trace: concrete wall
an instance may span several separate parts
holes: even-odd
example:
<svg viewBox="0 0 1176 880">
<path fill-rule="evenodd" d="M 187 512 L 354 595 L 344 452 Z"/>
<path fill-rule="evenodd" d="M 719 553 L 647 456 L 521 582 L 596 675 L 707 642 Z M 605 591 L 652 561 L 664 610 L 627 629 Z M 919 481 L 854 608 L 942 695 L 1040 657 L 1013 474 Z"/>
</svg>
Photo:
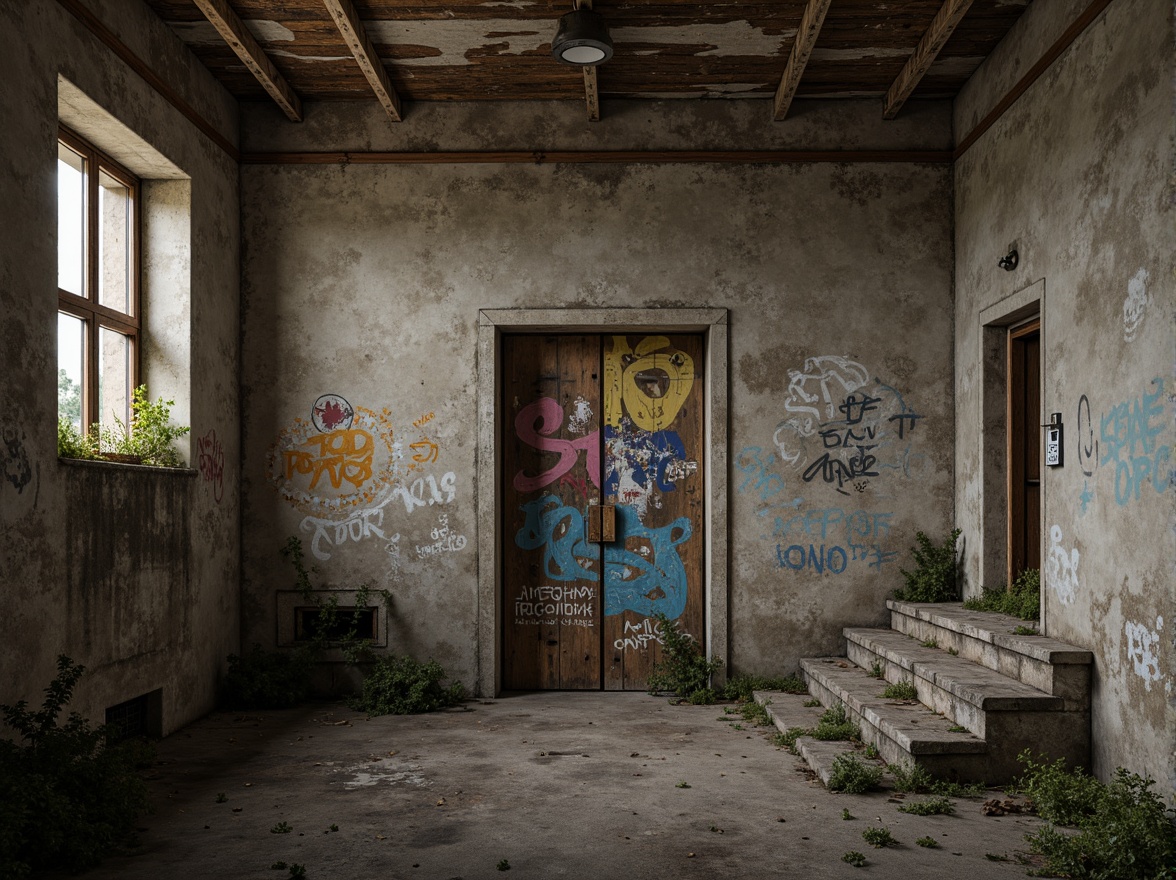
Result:
<svg viewBox="0 0 1176 880">
<path fill-rule="evenodd" d="M 0 3 L 0 158 L 0 201 L 4 206 L 4 235 L 0 237 L 0 297 L 2 308 L 0 407 L 4 480 L 0 480 L 0 581 L 6 601 L 0 627 L 0 702 L 39 699 L 61 652 L 89 668 L 71 707 L 99 722 L 110 705 L 162 688 L 162 727 L 169 732 L 211 708 L 223 658 L 238 647 L 238 489 L 239 254 L 237 165 L 56 2 Z M 57 294 L 56 144 L 59 106 L 100 146 L 151 180 L 144 188 L 144 379 L 152 396 L 176 397 L 178 419 L 193 426 L 187 456 L 193 470 L 175 473 L 102 464 L 64 464 L 55 455 Z M 231 141 L 236 139 L 236 104 L 157 18 L 140 4 L 96 1 L 85 4 L 113 33 Z"/>
<path fill-rule="evenodd" d="M 1044 473 L 1042 528 L 1044 626 L 1050 635 L 1091 649 L 1096 654 L 1093 715 L 1094 769 L 1104 779 L 1119 765 L 1157 778 L 1169 798 L 1176 789 L 1176 666 L 1176 611 L 1173 592 L 1176 563 L 1173 475 L 1174 332 L 1176 277 L 1174 265 L 1173 40 L 1172 3 L 1119 0 L 1104 13 L 1022 98 L 956 164 L 956 416 L 958 425 L 956 515 L 968 543 L 966 563 L 970 591 L 998 585 L 1002 577 L 1003 485 L 1000 480 L 1002 327 L 1017 308 L 1041 308 L 1043 349 L 1043 416 L 1060 411 L 1065 425 L 1064 466 Z M 1075 1 L 1033 5 L 967 86 L 955 104 L 956 131 L 963 137 L 1087 5 Z M 1010 274 L 995 265 L 1013 241 L 1020 251 L 1020 266 Z"/>
<path fill-rule="evenodd" d="M 318 580 L 339 588 L 364 582 L 393 592 L 390 647 L 435 658 L 469 685 L 478 673 L 476 497 L 493 489 L 494 474 L 476 471 L 479 309 L 660 307 L 729 309 L 729 468 L 719 475 L 730 501 L 729 663 L 733 672 L 793 672 L 800 656 L 842 651 L 841 627 L 879 622 L 918 528 L 940 536 L 950 528 L 953 442 L 951 356 L 951 172 L 945 164 L 797 164 L 793 165 L 243 165 L 242 174 L 244 344 L 243 639 L 274 644 L 276 593 L 294 583 L 277 550 L 291 534 L 317 550 Z M 707 102 L 631 105 L 605 102 L 605 120 L 592 127 L 574 103 L 411 106 L 405 123 L 391 126 L 374 105 L 313 105 L 303 125 L 288 125 L 268 107 L 245 110 L 244 151 L 298 150 L 946 148 L 949 139 L 947 107 L 923 104 L 896 125 L 882 125 L 876 103 L 804 104 L 788 124 L 774 125 L 759 102 Z M 314 432 L 311 408 L 325 394 L 344 398 L 379 440 L 371 480 L 310 491 L 311 470 L 288 469 L 284 456 Z M 826 453 L 818 424 L 836 419 L 849 394 L 875 397 L 857 427 L 878 437 L 859 478 L 849 478 L 856 449 Z M 416 442 L 436 444 L 437 457 L 405 475 Z"/>
</svg>

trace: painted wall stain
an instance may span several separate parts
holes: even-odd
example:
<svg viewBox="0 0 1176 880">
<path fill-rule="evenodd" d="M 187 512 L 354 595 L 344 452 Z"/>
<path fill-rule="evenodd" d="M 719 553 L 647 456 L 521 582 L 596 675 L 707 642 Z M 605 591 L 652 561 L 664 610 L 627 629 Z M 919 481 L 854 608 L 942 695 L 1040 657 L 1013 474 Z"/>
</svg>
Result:
<svg viewBox="0 0 1176 880">
<path fill-rule="evenodd" d="M 1151 301 L 1147 287 L 1149 272 L 1141 267 L 1128 283 L 1128 292 L 1123 304 L 1123 339 L 1129 343 L 1134 341 L 1138 335 L 1146 318 L 1147 308 Z"/>
<path fill-rule="evenodd" d="M 1081 556 L 1076 548 L 1067 549 L 1062 546 L 1063 534 L 1061 527 L 1055 524 L 1051 527 L 1050 534 L 1051 543 L 1045 563 L 1045 573 L 1047 585 L 1064 605 L 1073 604 L 1079 592 L 1078 567 Z"/>
<path fill-rule="evenodd" d="M 223 483 L 225 458 L 222 445 L 214 429 L 210 429 L 208 433 L 197 439 L 198 468 L 204 482 L 212 484 L 214 499 L 218 504 L 222 501 L 224 484 Z"/>
<path fill-rule="evenodd" d="M 1144 682 L 1145 689 L 1150 691 L 1153 682 L 1159 682 L 1166 678 L 1162 670 L 1160 651 L 1162 644 L 1161 633 L 1164 627 L 1163 616 L 1157 616 L 1154 629 L 1149 629 L 1146 625 L 1132 621 L 1125 622 L 1125 650 L 1135 672 Z M 1165 690 L 1171 692 L 1172 688 L 1170 680 L 1165 685 Z"/>
<path fill-rule="evenodd" d="M 908 477 L 924 463 L 925 456 L 913 452 L 910 440 L 922 416 L 911 408 L 897 389 L 871 378 L 866 366 L 844 357 L 827 355 L 807 358 L 802 370 L 789 370 L 789 390 L 783 406 L 787 416 L 778 423 L 773 439 L 780 460 L 799 470 L 805 483 L 818 482 L 832 485 L 839 493 L 862 492 L 885 472 L 898 472 Z"/>
<path fill-rule="evenodd" d="M 387 535 L 384 529 L 385 508 L 399 499 L 408 515 L 424 507 L 453 504 L 457 495 L 456 474 L 451 471 L 440 474 L 420 472 L 424 466 L 438 462 L 441 445 L 426 433 L 435 418 L 432 412 L 414 420 L 408 448 L 412 454 L 406 458 L 402 441 L 396 438 L 391 409 L 376 410 L 354 405 L 338 394 L 323 394 L 310 406 L 310 419 L 298 418 L 282 432 L 266 456 L 270 480 L 286 502 L 305 513 L 299 529 L 311 535 L 311 553 L 317 560 L 331 559 L 331 548 L 372 539 L 382 540 L 390 559 L 390 571 L 399 570 L 400 534 Z M 420 546 L 432 549 L 440 542 L 448 553 L 465 548 L 465 538 L 448 533 Z"/>
<path fill-rule="evenodd" d="M 5 428 L 3 435 L 4 450 L 3 463 L 3 475 L 5 480 L 15 489 L 18 494 L 22 494 L 33 478 L 33 473 L 30 461 L 24 446 L 24 434 L 22 430 L 18 436 L 17 428 Z"/>
</svg>

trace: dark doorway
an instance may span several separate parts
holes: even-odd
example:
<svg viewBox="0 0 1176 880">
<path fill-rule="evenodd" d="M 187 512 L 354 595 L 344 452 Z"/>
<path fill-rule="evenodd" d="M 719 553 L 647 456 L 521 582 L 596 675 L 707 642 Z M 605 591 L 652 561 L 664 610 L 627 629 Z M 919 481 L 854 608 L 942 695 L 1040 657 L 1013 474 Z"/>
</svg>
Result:
<svg viewBox="0 0 1176 880">
<path fill-rule="evenodd" d="M 1009 491 L 1008 580 L 1009 584 L 1027 568 L 1040 568 L 1041 553 L 1040 544 L 1041 465 L 1040 319 L 1036 317 L 1010 328 L 1008 336 L 1008 459 Z"/>
</svg>

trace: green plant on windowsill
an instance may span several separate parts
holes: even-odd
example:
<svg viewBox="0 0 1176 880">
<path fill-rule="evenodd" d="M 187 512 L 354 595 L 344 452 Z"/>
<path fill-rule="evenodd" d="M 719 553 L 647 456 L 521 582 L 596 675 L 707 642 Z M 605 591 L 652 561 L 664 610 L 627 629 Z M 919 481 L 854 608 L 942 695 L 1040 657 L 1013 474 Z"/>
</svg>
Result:
<svg viewBox="0 0 1176 880">
<path fill-rule="evenodd" d="M 103 459 L 161 467 L 181 468 L 186 464 L 173 446 L 173 441 L 188 434 L 191 427 L 171 424 L 171 409 L 175 404 L 175 400 L 165 400 L 161 397 L 152 402 L 147 396 L 145 384 L 133 390 L 131 403 L 132 417 L 129 425 L 115 416 L 113 425 L 94 425 L 85 433 L 65 417 L 58 417 L 58 454 L 60 458 Z"/>
</svg>

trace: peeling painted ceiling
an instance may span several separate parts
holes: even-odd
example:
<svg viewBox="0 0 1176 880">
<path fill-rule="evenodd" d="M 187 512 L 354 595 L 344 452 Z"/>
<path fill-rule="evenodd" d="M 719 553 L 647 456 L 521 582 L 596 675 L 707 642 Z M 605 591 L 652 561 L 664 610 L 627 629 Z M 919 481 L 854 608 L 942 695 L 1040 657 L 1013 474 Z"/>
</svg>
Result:
<svg viewBox="0 0 1176 880">
<path fill-rule="evenodd" d="M 560 16 L 572 8 L 571 0 L 459 0 L 445 4 L 420 0 L 354 0 L 355 9 L 396 92 L 409 101 L 584 99 L 584 81 L 579 71 L 556 63 L 548 52 Z M 614 58 L 597 70 L 601 98 L 771 98 L 778 87 L 809 0 L 716 0 L 712 2 L 596 0 L 593 7 L 607 20 L 615 46 Z M 945 0 L 832 0 L 796 93 L 797 98 L 883 96 L 902 71 Z M 372 99 L 371 88 L 321 0 L 228 0 L 227 5 L 243 22 L 278 71 L 302 99 Z M 1030 0 L 974 0 L 913 92 L 913 99 L 953 97 L 1026 8 Z M 146 0 L 232 94 L 243 100 L 267 100 L 266 92 L 192 0 Z"/>
</svg>

